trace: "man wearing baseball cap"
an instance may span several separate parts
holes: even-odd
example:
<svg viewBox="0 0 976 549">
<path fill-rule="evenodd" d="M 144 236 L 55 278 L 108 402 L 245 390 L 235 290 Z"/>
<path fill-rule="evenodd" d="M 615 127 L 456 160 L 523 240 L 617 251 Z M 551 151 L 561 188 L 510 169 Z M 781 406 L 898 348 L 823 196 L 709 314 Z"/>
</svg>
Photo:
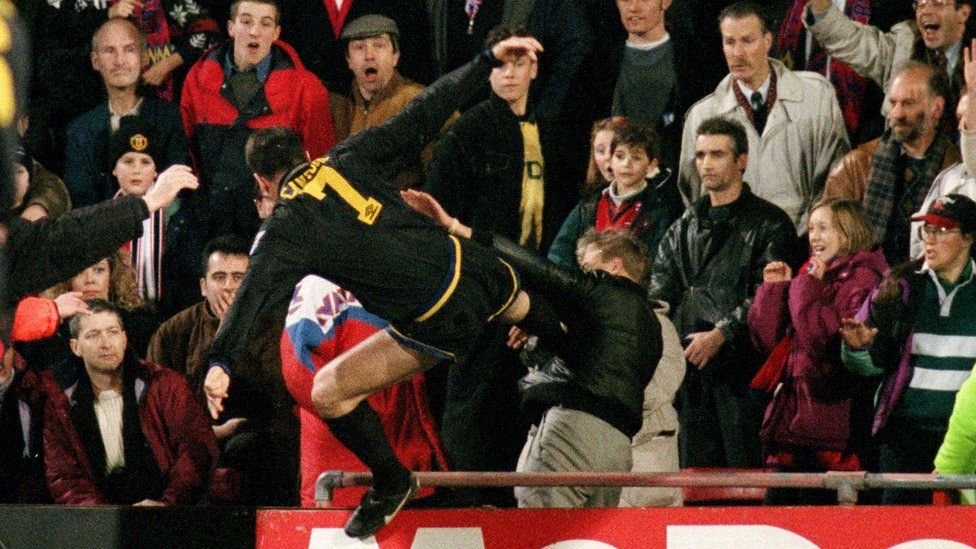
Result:
<svg viewBox="0 0 976 549">
<path fill-rule="evenodd" d="M 924 214 L 914 216 L 912 220 L 922 222 L 919 232 L 924 244 L 924 258 L 894 267 L 855 319 L 843 319 L 840 330 L 844 341 L 842 356 L 845 366 L 857 373 L 868 376 L 883 376 L 872 429 L 879 446 L 879 472 L 930 473 L 933 461 L 946 433 L 957 392 L 969 376 L 976 357 L 976 277 L 976 267 L 970 255 L 976 226 L 976 203 L 965 195 L 949 194 L 935 201 Z M 931 502 L 931 495 L 923 491 L 885 490 L 882 497 L 885 504 L 919 504 Z"/>
</svg>

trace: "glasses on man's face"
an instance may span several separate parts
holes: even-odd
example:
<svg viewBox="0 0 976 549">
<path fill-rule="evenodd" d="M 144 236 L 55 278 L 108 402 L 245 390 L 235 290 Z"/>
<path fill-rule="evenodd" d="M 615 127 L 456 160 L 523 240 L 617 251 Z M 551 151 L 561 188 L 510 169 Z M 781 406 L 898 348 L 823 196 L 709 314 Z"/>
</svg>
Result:
<svg viewBox="0 0 976 549">
<path fill-rule="evenodd" d="M 924 224 L 918 228 L 918 236 L 922 241 L 928 238 L 932 238 L 936 240 L 944 240 L 948 235 L 961 232 L 960 228 L 950 228 L 928 224 Z"/>
<path fill-rule="evenodd" d="M 954 0 L 915 0 L 912 4 L 914 10 L 918 10 L 927 6 L 931 6 L 937 9 L 942 9 L 946 7 L 954 4 Z"/>
</svg>

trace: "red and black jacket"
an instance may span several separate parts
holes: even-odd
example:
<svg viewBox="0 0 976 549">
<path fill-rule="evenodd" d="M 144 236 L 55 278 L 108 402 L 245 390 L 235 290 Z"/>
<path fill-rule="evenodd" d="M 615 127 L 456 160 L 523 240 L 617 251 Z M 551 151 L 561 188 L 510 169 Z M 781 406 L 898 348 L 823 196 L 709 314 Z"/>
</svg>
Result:
<svg viewBox="0 0 976 549">
<path fill-rule="evenodd" d="M 257 129 L 274 126 L 288 126 L 297 132 L 311 158 L 324 156 L 336 142 L 328 103 L 328 93 L 320 81 L 306 69 L 291 46 L 281 41 L 275 42 L 271 50 L 271 68 L 263 86 L 243 109 L 239 110 L 232 99 L 232 92 L 226 84 L 225 60 L 234 41 L 225 41 L 206 52 L 194 65 L 186 78 L 181 99 L 181 115 L 190 146 L 190 154 L 201 181 L 201 187 L 195 194 L 193 203 L 195 223 L 206 238 L 229 232 L 255 232 L 258 220 L 253 206 L 253 178 L 245 163 L 244 148 L 247 138 Z"/>
</svg>

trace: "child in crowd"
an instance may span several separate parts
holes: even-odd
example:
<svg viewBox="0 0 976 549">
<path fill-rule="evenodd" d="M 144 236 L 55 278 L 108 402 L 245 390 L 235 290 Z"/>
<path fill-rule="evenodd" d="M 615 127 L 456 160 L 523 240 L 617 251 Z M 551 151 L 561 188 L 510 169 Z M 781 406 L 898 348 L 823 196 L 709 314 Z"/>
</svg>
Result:
<svg viewBox="0 0 976 549">
<path fill-rule="evenodd" d="M 864 469 L 863 450 L 870 438 L 869 427 L 871 401 L 869 383 L 846 371 L 840 360 L 840 320 L 853 316 L 882 277 L 888 266 L 880 249 L 875 246 L 867 220 L 859 203 L 844 199 L 827 199 L 815 205 L 810 215 L 809 238 L 811 257 L 794 279 L 790 266 L 783 262 L 771 262 L 764 269 L 763 278 L 748 316 L 752 338 L 759 350 L 772 355 L 764 368 L 779 369 L 778 383 L 765 415 L 761 435 L 766 462 L 780 472 L 854 471 Z M 806 490 L 772 489 L 767 492 L 767 502 L 774 504 L 831 504 L 834 494 Z"/>
<path fill-rule="evenodd" d="M 648 247 L 651 258 L 655 254 L 660 240 L 667 229 L 681 214 L 682 205 L 671 170 L 660 166 L 659 139 L 654 132 L 642 124 L 621 118 L 614 118 L 600 123 L 594 128 L 589 181 L 600 176 L 608 181 L 607 186 L 583 199 L 568 215 L 548 252 L 548 258 L 559 265 L 568 268 L 577 268 L 575 253 L 577 240 L 590 228 L 602 231 L 611 228 L 628 230 Z M 609 161 L 604 161 L 604 142 L 610 136 Z M 599 130 L 601 124 L 607 125 Z"/>
<path fill-rule="evenodd" d="M 113 133 L 110 139 L 110 166 L 119 186 L 118 196 L 144 196 L 157 180 L 156 134 L 150 126 L 137 116 L 125 116 L 120 121 L 119 129 Z M 154 304 L 162 295 L 162 280 L 165 216 L 165 209 L 153 213 L 143 224 L 143 232 L 141 237 L 124 245 L 127 260 L 135 269 L 138 294 L 143 300 Z"/>
</svg>

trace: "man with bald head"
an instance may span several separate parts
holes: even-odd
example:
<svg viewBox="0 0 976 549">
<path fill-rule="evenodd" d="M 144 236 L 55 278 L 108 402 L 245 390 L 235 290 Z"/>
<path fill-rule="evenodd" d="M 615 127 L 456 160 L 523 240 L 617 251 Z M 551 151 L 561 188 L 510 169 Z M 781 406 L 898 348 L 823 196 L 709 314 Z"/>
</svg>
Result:
<svg viewBox="0 0 976 549">
<path fill-rule="evenodd" d="M 161 165 L 155 166 L 160 173 L 173 164 L 189 164 L 188 152 L 179 112 L 176 106 L 155 96 L 142 97 L 138 89 L 141 74 L 148 64 L 146 38 L 130 19 L 115 17 L 107 20 L 93 33 L 91 60 L 92 66 L 100 75 L 107 94 L 107 100 L 71 122 L 67 129 L 65 180 L 74 207 L 87 206 L 112 198 L 118 190 L 117 180 L 111 173 L 114 166 L 108 166 L 106 162 L 109 139 L 112 133 L 117 130 L 122 116 L 137 115 L 154 129 L 157 139 L 156 146 L 161 158 Z"/>
<path fill-rule="evenodd" d="M 918 211 L 936 176 L 945 169 L 960 161 L 960 153 L 945 130 L 944 115 L 949 108 L 950 84 L 946 74 L 937 67 L 919 62 L 908 62 L 893 76 L 887 91 L 888 110 L 887 115 L 889 129 L 879 138 L 864 144 L 844 157 L 828 177 L 824 193 L 825 197 L 845 197 L 863 201 L 876 240 L 881 243 L 890 265 L 901 262 L 909 258 L 911 215 Z"/>
</svg>

